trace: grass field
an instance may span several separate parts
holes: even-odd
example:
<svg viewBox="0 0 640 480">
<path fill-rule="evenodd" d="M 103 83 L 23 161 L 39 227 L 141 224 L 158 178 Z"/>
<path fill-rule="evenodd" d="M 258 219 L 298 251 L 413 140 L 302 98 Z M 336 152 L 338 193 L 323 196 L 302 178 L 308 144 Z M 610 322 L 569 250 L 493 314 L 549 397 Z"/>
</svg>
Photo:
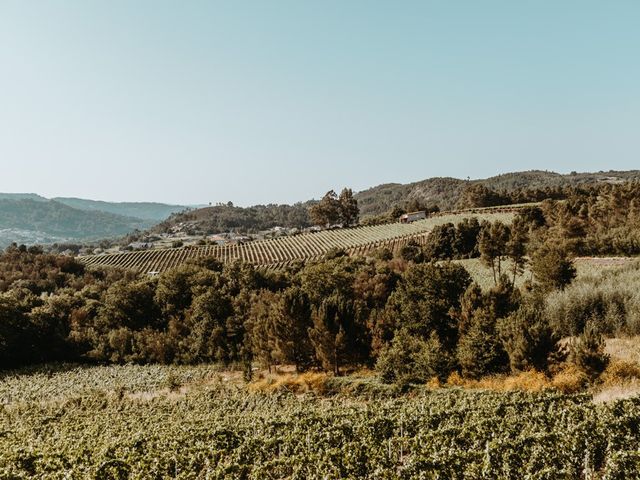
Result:
<svg viewBox="0 0 640 480">
<path fill-rule="evenodd" d="M 639 260 L 638 258 L 626 257 L 609 257 L 605 258 L 587 257 L 581 257 L 574 260 L 577 272 L 577 278 L 589 276 L 598 275 L 607 270 L 616 269 L 623 267 Z M 463 265 L 470 273 L 474 281 L 478 283 L 483 289 L 491 288 L 494 284 L 493 275 L 490 267 L 485 266 L 479 258 L 474 259 L 456 260 L 454 262 Z M 527 280 L 532 280 L 532 274 L 528 264 L 523 274 L 519 275 L 516 280 L 516 284 L 520 286 Z M 512 263 L 508 260 L 503 263 L 503 271 L 509 275 Z"/>
</svg>

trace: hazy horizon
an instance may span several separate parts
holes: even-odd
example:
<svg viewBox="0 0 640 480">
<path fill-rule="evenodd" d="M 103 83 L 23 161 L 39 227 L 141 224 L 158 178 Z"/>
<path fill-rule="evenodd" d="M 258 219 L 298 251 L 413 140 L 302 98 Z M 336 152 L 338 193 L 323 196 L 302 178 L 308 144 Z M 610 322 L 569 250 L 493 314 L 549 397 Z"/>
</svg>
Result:
<svg viewBox="0 0 640 480">
<path fill-rule="evenodd" d="M 110 200 L 106 200 L 101 198 L 81 197 L 66 195 L 45 196 L 38 192 L 16 191 L 2 191 L 0 194 L 14 194 L 18 195 L 22 194 L 27 195 L 35 194 L 48 199 L 65 198 L 70 198 L 112 203 L 155 203 L 189 207 L 206 206 L 210 202 L 190 203 L 173 203 L 155 199 L 139 200 L 116 199 Z M 385 182 L 380 184 L 372 185 L 361 190 L 353 191 L 355 193 L 386 184 L 409 183 L 419 182 L 433 177 L 411 180 L 407 182 Z M 289 204 L 293 204 L 315 199 L 320 199 L 322 195 L 318 196 L 295 200 L 291 202 L 262 202 L 262 204 L 284 203 Z M 211 204 L 232 202 L 234 205 L 245 207 L 257 205 L 259 203 L 250 203 L 244 204 L 232 201 L 234 199 L 230 199 L 224 202 L 211 202 Z M 505 172 L 505 171 L 489 177 L 475 178 L 469 177 L 470 180 L 482 180 L 496 176 L 512 173 L 522 173 L 522 171 Z M 612 169 L 606 170 L 598 170 L 586 172 L 576 171 L 576 173 L 607 173 L 610 171 L 617 171 Z M 566 175 L 572 172 L 562 172 L 546 170 L 548 172 Z M 466 180 L 467 178 L 449 176 L 439 178 L 454 178 L 462 180 Z M 333 190 L 339 190 L 336 186 Z M 629 169 L 633 171 L 638 169 Z"/>
<path fill-rule="evenodd" d="M 297 2 L 175 2 L 156 1 L 92 3 L 73 0 L 34 3 L 10 0 L 0 3 L 0 93 L 3 105 L 0 111 L 0 191 L 123 202 L 145 201 L 191 205 L 231 201 L 239 205 L 297 202 L 319 197 L 328 190 L 349 186 L 358 191 L 385 183 L 409 183 L 431 177 L 484 178 L 513 171 L 548 170 L 560 173 L 635 169 L 639 166 L 640 70 L 635 51 L 640 41 L 640 4 L 624 1 L 613 4 L 591 1 L 517 3 L 500 1 L 474 2 Z"/>
</svg>

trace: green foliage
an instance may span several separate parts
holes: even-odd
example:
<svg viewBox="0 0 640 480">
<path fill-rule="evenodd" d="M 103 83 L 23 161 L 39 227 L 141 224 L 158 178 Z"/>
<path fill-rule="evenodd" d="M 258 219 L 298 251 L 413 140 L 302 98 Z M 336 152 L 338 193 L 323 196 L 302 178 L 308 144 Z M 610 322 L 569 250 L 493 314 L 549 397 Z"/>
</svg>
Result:
<svg viewBox="0 0 640 480">
<path fill-rule="evenodd" d="M 430 263 L 426 264 L 414 264 L 409 267 L 389 300 L 387 307 L 399 326 L 407 328 L 410 333 L 426 339 L 435 331 L 445 350 L 450 351 L 454 348 L 457 340 L 458 330 L 456 314 L 460 309 L 460 298 L 471 282 L 470 276 L 463 267 L 450 263 L 439 265 Z"/>
<path fill-rule="evenodd" d="M 422 248 L 414 240 L 410 241 L 400 249 L 399 256 L 404 260 L 408 262 L 418 263 L 422 263 L 424 260 L 424 254 Z"/>
<path fill-rule="evenodd" d="M 311 395 L 255 395 L 222 380 L 226 377 L 211 367 L 111 366 L 90 368 L 67 365 L 12 372 L 0 382 L 0 400 L 3 405 L 0 430 L 0 476 L 6 478 L 179 478 L 303 478 L 311 480 L 329 478 L 381 478 L 396 479 L 431 478 L 553 478 L 582 479 L 587 471 L 599 479 L 635 479 L 640 468 L 638 420 L 640 403 L 637 398 L 596 406 L 587 395 L 536 394 L 516 392 L 497 393 L 448 389 L 429 391 L 419 388 L 407 396 L 339 395 L 321 398 Z M 171 374 L 187 390 L 184 396 L 164 392 Z"/>
<path fill-rule="evenodd" d="M 444 380 L 453 369 L 455 365 L 455 361 L 443 348 L 434 331 L 427 340 L 411 335 L 406 329 L 402 328 L 396 332 L 392 341 L 386 349 L 381 352 L 376 364 L 376 369 L 384 382 L 390 383 L 394 382 L 403 385 L 411 383 L 424 383 L 435 377 Z"/>
<path fill-rule="evenodd" d="M 551 292 L 546 298 L 546 315 L 554 329 L 562 336 L 576 336 L 580 334 L 589 320 L 596 321 L 601 332 L 608 335 L 640 335 L 640 290 L 638 286 L 640 282 L 640 263 L 636 262 L 623 268 L 604 269 L 594 274 L 582 276 L 568 286 L 564 290 Z"/>
<path fill-rule="evenodd" d="M 535 280 L 540 287 L 542 291 L 547 292 L 556 289 L 564 289 L 576 277 L 576 270 L 573 262 L 562 248 L 549 243 L 545 243 L 534 251 L 531 262 L 531 268 Z"/>
<path fill-rule="evenodd" d="M 518 275 L 523 273 L 527 262 L 527 245 L 529 241 L 529 235 L 530 225 L 522 216 L 516 216 L 510 227 L 509 238 L 505 246 L 507 255 L 511 261 L 512 271 L 512 282 L 514 285 Z"/>
<path fill-rule="evenodd" d="M 510 236 L 510 228 L 501 222 L 497 221 L 492 223 L 483 222 L 482 229 L 479 236 L 478 247 L 483 263 L 491 268 L 494 279 L 494 283 L 497 283 L 502 274 L 502 264 L 508 254 L 507 246 Z"/>
<path fill-rule="evenodd" d="M 359 218 L 359 210 L 358 203 L 353 194 L 352 190 L 349 188 L 344 188 L 341 192 L 339 197 L 340 209 L 340 219 L 344 226 L 357 225 Z"/>
<path fill-rule="evenodd" d="M 344 187 L 339 196 L 332 190 L 326 193 L 320 201 L 309 208 L 309 215 L 312 221 L 315 225 L 328 226 L 340 223 L 345 226 L 354 225 L 358 223 L 359 215 L 359 210 L 358 203 L 353 194 L 352 190 Z"/>
<path fill-rule="evenodd" d="M 358 308 L 352 300 L 336 295 L 332 295 L 322 301 L 318 307 L 313 309 L 311 315 L 313 326 L 309 331 L 309 336 L 317 358 L 325 370 L 332 371 L 336 375 L 340 375 L 340 366 L 350 360 L 354 362 L 367 358 L 367 346 L 364 342 L 361 330 L 363 326 L 360 321 Z"/>
<path fill-rule="evenodd" d="M 584 330 L 577 340 L 571 344 L 570 355 L 570 360 L 588 376 L 591 380 L 595 380 L 605 369 L 609 362 L 609 356 L 605 352 L 605 342 L 595 323 L 588 322 Z"/>
<path fill-rule="evenodd" d="M 451 223 L 446 223 L 448 224 L 438 225 L 432 230 L 427 239 L 427 242 L 424 247 L 425 256 L 431 260 L 439 260 L 452 259 L 454 256 L 454 248 L 456 244 L 456 227 Z"/>
<path fill-rule="evenodd" d="M 216 205 L 194 210 L 188 210 L 174 214 L 153 228 L 151 233 L 167 233 L 177 225 L 187 223 L 192 226 L 186 231 L 193 235 L 204 235 L 230 231 L 250 233 L 269 229 L 278 226 L 290 228 L 306 228 L 312 225 L 308 211 L 309 203 L 297 203 L 293 205 L 257 205 L 244 208 L 226 204 Z"/>
<path fill-rule="evenodd" d="M 472 315 L 468 327 L 461 336 L 457 345 L 456 355 L 463 375 L 472 378 L 478 378 L 484 375 L 504 372 L 508 362 L 508 358 L 497 332 L 496 319 L 490 312 L 484 309 L 476 309 Z"/>
<path fill-rule="evenodd" d="M 502 196 L 497 192 L 482 184 L 476 183 L 468 186 L 463 190 L 460 198 L 457 203 L 458 208 L 468 208 L 489 207 L 498 205 L 502 205 L 510 203 L 509 199 Z"/>
<path fill-rule="evenodd" d="M 328 226 L 336 224 L 341 220 L 341 204 L 337 194 L 332 190 L 327 192 L 320 201 L 309 208 L 309 215 L 313 224 L 321 226 Z"/>
<path fill-rule="evenodd" d="M 505 349 L 509 357 L 509 362 L 512 372 L 521 372 L 533 369 L 543 372 L 547 370 L 550 358 L 558 352 L 557 343 L 559 339 L 554 333 L 544 314 L 544 303 L 540 298 L 535 298 L 523 303 L 517 311 L 499 321 L 498 328 Z"/>
</svg>

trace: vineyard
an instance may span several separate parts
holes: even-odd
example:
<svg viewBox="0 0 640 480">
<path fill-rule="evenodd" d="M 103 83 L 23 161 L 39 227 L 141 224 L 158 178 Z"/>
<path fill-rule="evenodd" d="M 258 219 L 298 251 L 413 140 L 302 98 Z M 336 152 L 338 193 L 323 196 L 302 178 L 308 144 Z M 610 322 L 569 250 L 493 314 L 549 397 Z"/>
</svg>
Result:
<svg viewBox="0 0 640 480">
<path fill-rule="evenodd" d="M 248 393 L 242 385 L 228 381 L 212 367 L 113 366 L 109 367 L 59 367 L 4 375 L 0 384 L 0 479 L 40 478 L 47 479 L 162 479 L 360 479 L 635 479 L 640 467 L 640 400 L 634 399 L 595 405 L 588 395 L 564 395 L 553 393 L 508 393 L 420 388 L 411 395 L 397 395 L 389 390 L 376 395 L 351 393 L 328 396 Z"/>
<path fill-rule="evenodd" d="M 351 255 L 356 256 L 365 255 L 377 249 L 384 247 L 396 252 L 410 241 L 423 245 L 429 233 L 435 226 L 450 222 L 456 223 L 467 217 L 476 217 L 480 220 L 501 220 L 509 223 L 518 207 L 469 210 L 435 216 L 408 224 L 398 223 L 321 231 L 272 239 L 222 246 L 205 245 L 101 255 L 86 256 L 78 258 L 88 266 L 107 266 L 131 269 L 147 273 L 152 272 L 162 272 L 177 266 L 190 259 L 206 257 L 214 257 L 223 262 L 238 260 L 258 266 L 277 268 L 283 267 L 292 261 L 318 259 L 334 248 L 344 249 Z"/>
</svg>

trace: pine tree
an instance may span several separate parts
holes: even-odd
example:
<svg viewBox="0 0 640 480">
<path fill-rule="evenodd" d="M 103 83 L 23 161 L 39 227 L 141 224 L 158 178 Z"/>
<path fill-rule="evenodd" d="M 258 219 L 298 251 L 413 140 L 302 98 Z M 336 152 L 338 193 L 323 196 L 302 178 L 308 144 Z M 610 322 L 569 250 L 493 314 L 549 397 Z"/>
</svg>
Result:
<svg viewBox="0 0 640 480">
<path fill-rule="evenodd" d="M 513 372 L 525 371 L 531 369 L 542 371 L 547 370 L 550 357 L 558 351 L 557 342 L 558 340 L 544 315 L 544 305 L 541 299 L 533 299 L 523 305 L 515 312 L 509 316 L 500 320 L 498 324 L 499 330 L 505 349 L 508 353 L 510 366 Z"/>
<path fill-rule="evenodd" d="M 598 330 L 594 321 L 588 321 L 584 330 L 576 342 L 571 345 L 570 360 L 588 376 L 591 380 L 595 380 L 606 368 L 610 360 L 609 355 L 605 353 L 605 340 Z"/>
<path fill-rule="evenodd" d="M 576 277 L 576 270 L 572 262 L 562 248 L 549 243 L 546 243 L 537 248 L 532 257 L 531 267 L 535 280 L 541 289 L 546 292 L 555 289 L 563 289 Z"/>
<path fill-rule="evenodd" d="M 309 329 L 313 327 L 309 300 L 305 293 L 298 287 L 293 286 L 287 289 L 280 295 L 278 300 L 272 307 L 272 315 L 274 315 L 273 332 L 278 359 L 286 363 L 293 363 L 298 371 L 302 371 L 308 368 L 313 360 L 313 348 L 309 336 Z"/>
<path fill-rule="evenodd" d="M 479 309 L 474 312 L 471 323 L 468 329 L 460 338 L 457 348 L 457 359 L 464 376 L 472 378 L 478 378 L 484 375 L 496 373 L 504 371 L 508 363 L 508 357 L 497 334 L 496 327 L 496 321 L 489 312 L 484 309 Z"/>
<path fill-rule="evenodd" d="M 340 217 L 343 225 L 348 226 L 357 224 L 359 219 L 359 209 L 357 200 L 354 198 L 352 190 L 349 188 L 344 188 L 341 192 L 339 197 L 340 209 Z"/>
<path fill-rule="evenodd" d="M 485 222 L 479 236 L 478 247 L 481 255 L 481 259 L 484 264 L 492 269 L 494 283 L 497 284 L 502 272 L 502 262 L 507 254 L 507 243 L 509 239 L 509 228 L 501 222 L 497 221 L 491 224 Z"/>
<path fill-rule="evenodd" d="M 262 290 L 258 294 L 253 296 L 249 319 L 247 321 L 247 332 L 253 358 L 257 360 L 271 372 L 272 366 L 276 364 L 276 350 L 275 327 L 276 319 L 272 307 L 276 302 L 276 294 L 267 290 Z"/>
<path fill-rule="evenodd" d="M 353 320 L 355 315 L 353 303 L 346 299 L 334 295 L 322 301 L 320 306 L 312 311 L 313 328 L 308 332 L 317 357 L 325 370 L 332 371 L 336 376 L 340 374 L 340 367 L 347 352 L 347 347 L 350 339 L 348 335 L 352 329 Z"/>
<path fill-rule="evenodd" d="M 523 273 L 526 262 L 527 244 L 529 240 L 529 226 L 524 218 L 520 217 L 516 217 L 512 223 L 510 230 L 510 236 L 506 246 L 507 254 L 512 262 L 512 283 L 515 284 L 517 275 Z"/>
</svg>

